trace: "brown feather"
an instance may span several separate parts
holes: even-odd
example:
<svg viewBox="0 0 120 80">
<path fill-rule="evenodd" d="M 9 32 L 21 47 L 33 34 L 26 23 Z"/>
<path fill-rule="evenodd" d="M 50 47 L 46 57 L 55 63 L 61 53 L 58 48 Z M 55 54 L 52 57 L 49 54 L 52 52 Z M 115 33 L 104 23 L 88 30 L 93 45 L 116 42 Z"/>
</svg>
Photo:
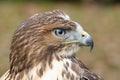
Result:
<svg viewBox="0 0 120 80">
<path fill-rule="evenodd" d="M 62 51 L 69 51 L 69 50 L 74 48 L 75 47 L 70 44 L 66 45 L 67 44 L 62 44 L 62 42 L 61 40 L 54 37 L 51 33 L 52 30 L 56 28 L 64 28 L 74 30 L 76 29 L 76 24 L 71 20 L 69 18 L 65 13 L 59 10 L 56 10 L 52 12 L 48 12 L 41 14 L 37 14 L 29 18 L 21 24 L 15 32 L 13 36 L 12 42 L 11 44 L 10 63 L 10 68 L 8 72 L 0 79 L 5 80 L 45 80 L 48 78 L 45 76 L 48 76 L 52 78 L 47 80 L 102 80 L 96 74 L 92 72 L 79 60 L 73 55 L 70 56 L 62 55 Z M 57 65 L 59 65 L 59 68 L 57 68 Z M 49 73 L 50 70 L 51 74 L 50 74 L 46 74 Z M 52 75 L 53 74 L 57 75 L 56 76 Z"/>
</svg>

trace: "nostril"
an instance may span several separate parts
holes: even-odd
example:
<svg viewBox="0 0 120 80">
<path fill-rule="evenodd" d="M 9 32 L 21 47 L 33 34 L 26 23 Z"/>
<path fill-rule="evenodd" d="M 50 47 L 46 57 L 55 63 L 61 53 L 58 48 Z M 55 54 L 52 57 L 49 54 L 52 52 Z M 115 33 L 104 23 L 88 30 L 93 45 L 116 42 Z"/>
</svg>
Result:
<svg viewBox="0 0 120 80">
<path fill-rule="evenodd" d="M 82 38 L 85 38 L 85 34 L 82 34 Z"/>
</svg>

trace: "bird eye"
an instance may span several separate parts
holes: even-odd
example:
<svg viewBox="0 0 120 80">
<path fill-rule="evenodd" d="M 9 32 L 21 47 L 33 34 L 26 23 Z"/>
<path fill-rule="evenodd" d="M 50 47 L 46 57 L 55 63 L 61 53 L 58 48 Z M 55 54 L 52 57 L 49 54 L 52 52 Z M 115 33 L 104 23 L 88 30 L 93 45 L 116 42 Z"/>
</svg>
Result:
<svg viewBox="0 0 120 80">
<path fill-rule="evenodd" d="M 60 36 L 64 36 L 66 32 L 65 29 L 55 29 L 54 31 L 55 35 Z"/>
</svg>

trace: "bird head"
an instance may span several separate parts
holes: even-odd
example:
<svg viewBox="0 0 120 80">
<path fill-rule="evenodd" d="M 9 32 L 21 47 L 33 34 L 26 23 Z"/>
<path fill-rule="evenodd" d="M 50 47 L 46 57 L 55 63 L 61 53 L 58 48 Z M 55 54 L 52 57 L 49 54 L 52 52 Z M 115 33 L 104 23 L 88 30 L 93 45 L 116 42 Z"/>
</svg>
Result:
<svg viewBox="0 0 120 80">
<path fill-rule="evenodd" d="M 71 56 L 75 54 L 79 49 L 82 46 L 90 46 L 92 51 L 93 47 L 93 41 L 91 37 L 81 26 L 81 25 L 74 21 L 72 21 L 68 15 L 62 11 L 58 10 L 55 10 L 55 11 L 43 13 L 44 14 L 36 14 L 33 16 L 29 18 L 21 24 L 15 32 L 13 36 L 13 40 L 12 40 L 10 57 L 11 67 L 11 71 L 17 69 L 15 70 L 19 71 L 23 69 L 23 67 L 28 67 L 32 65 L 32 64 L 36 62 L 36 64 L 43 60 L 44 59 L 45 61 L 51 59 L 50 57 L 55 54 L 56 55 L 67 56 Z"/>
</svg>

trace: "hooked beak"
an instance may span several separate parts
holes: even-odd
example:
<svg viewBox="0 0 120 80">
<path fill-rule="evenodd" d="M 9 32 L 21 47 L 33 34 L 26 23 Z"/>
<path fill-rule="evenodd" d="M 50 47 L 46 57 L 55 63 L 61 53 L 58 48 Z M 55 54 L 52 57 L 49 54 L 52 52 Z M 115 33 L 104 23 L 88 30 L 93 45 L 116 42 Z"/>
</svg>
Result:
<svg viewBox="0 0 120 80">
<path fill-rule="evenodd" d="M 86 32 L 84 33 L 86 34 L 82 34 L 82 37 L 78 36 L 76 40 L 71 41 L 67 42 L 64 42 L 64 44 L 71 44 L 76 43 L 80 45 L 78 46 L 89 46 L 90 48 L 90 53 L 92 51 L 94 46 L 94 42 L 91 36 Z"/>
<path fill-rule="evenodd" d="M 90 48 L 90 53 L 92 51 L 94 46 L 94 42 L 92 38 L 91 37 L 90 35 L 89 37 L 88 37 L 82 41 L 80 43 L 79 41 L 79 46 L 89 46 Z"/>
<path fill-rule="evenodd" d="M 94 46 L 94 42 L 92 38 L 91 37 L 87 40 L 86 41 L 86 45 L 90 46 L 90 53 L 92 51 Z"/>
</svg>

